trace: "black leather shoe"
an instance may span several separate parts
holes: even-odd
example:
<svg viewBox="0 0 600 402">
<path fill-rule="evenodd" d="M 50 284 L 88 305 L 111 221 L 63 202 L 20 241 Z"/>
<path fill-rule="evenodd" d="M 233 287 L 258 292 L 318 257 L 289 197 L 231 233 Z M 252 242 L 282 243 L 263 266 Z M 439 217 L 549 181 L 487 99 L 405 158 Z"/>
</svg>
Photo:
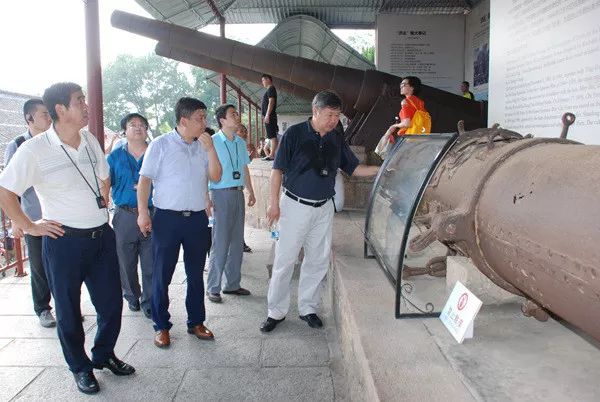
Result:
<svg viewBox="0 0 600 402">
<path fill-rule="evenodd" d="M 135 370 L 132 366 L 120 360 L 113 355 L 113 356 L 107 359 L 104 363 L 98 364 L 94 364 L 94 368 L 101 370 L 105 368 L 109 369 L 112 373 L 118 376 L 124 376 L 134 374 Z"/>
<path fill-rule="evenodd" d="M 285 317 L 281 319 L 278 320 L 270 317 L 268 317 L 266 321 L 261 324 L 260 331 L 265 332 L 270 332 L 280 323 L 285 320 Z"/>
<path fill-rule="evenodd" d="M 94 394 L 100 391 L 99 385 L 93 373 L 91 371 L 87 372 L 83 372 L 73 373 L 77 386 L 80 392 L 87 394 Z"/>
<path fill-rule="evenodd" d="M 139 311 L 140 311 L 140 303 L 136 301 L 137 302 L 128 302 L 128 306 L 129 310 L 134 312 Z"/>
<path fill-rule="evenodd" d="M 145 308 L 144 307 L 143 312 L 146 318 L 151 319 L 152 319 L 151 309 L 149 308 Z"/>
<path fill-rule="evenodd" d="M 312 314 L 305 315 L 303 316 L 299 316 L 300 319 L 307 322 L 310 327 L 315 328 L 319 328 L 323 326 L 323 324 L 321 320 L 316 314 L 312 313 Z"/>
</svg>

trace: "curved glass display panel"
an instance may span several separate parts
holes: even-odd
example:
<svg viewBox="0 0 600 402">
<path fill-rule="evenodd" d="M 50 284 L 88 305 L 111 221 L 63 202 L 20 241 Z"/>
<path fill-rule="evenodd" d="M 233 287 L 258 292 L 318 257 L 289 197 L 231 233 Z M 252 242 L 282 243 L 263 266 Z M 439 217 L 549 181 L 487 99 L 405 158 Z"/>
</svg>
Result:
<svg viewBox="0 0 600 402">
<path fill-rule="evenodd" d="M 407 241 L 425 230 L 423 226 L 412 221 L 418 205 L 433 173 L 446 152 L 455 142 L 458 134 L 432 134 L 428 135 L 403 137 L 390 153 L 381 168 L 372 190 L 365 226 L 365 257 L 374 256 L 392 284 L 396 287 L 396 318 L 438 314 L 446 297 L 445 280 L 445 258 L 447 251 L 445 246 L 437 242 L 417 253 L 405 253 Z"/>
</svg>

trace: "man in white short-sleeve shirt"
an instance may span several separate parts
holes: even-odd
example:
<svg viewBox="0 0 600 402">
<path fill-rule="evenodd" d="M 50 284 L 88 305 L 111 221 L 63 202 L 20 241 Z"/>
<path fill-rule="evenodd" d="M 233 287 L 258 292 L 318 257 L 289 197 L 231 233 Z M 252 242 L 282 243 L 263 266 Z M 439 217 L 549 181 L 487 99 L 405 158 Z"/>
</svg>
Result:
<svg viewBox="0 0 600 402">
<path fill-rule="evenodd" d="M 107 368 L 117 375 L 130 375 L 136 370 L 115 356 L 114 349 L 120 331 L 122 306 L 121 288 L 114 233 L 108 224 L 108 215 L 106 206 L 109 172 L 107 162 L 98 142 L 93 135 L 81 129 L 88 124 L 88 112 L 85 97 L 79 85 L 72 83 L 58 83 L 46 89 L 43 98 L 54 123 L 49 130 L 27 141 L 18 149 L 7 168 L 0 175 L 0 205 L 12 220 L 14 227 L 34 236 L 42 236 L 42 253 L 49 284 L 55 301 L 58 334 L 66 361 L 80 391 L 88 394 L 98 392 L 99 386 L 91 370 Z M 85 337 L 81 321 L 80 301 L 81 285 L 85 282 L 97 314 L 97 329 L 91 361 L 84 349 Z M 41 203 L 42 219 L 33 223 L 21 210 L 17 197 L 32 186 L 36 192 Z"/>
</svg>

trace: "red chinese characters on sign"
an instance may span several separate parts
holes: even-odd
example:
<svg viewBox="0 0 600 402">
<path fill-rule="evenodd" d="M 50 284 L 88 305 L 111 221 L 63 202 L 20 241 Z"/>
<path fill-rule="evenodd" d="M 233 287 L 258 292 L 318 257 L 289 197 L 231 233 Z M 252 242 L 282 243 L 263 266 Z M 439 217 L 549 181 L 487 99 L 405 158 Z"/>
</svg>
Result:
<svg viewBox="0 0 600 402">
<path fill-rule="evenodd" d="M 464 309 L 467 303 L 468 299 L 468 295 L 467 293 L 463 293 L 460 297 L 458 301 L 457 306 L 458 310 L 460 311 Z"/>
</svg>

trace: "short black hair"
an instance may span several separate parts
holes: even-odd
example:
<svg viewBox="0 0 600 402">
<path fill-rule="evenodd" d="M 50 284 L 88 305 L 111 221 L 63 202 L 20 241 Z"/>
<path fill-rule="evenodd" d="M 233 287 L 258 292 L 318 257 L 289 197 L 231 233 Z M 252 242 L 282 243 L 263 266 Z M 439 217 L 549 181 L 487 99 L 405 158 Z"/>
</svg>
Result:
<svg viewBox="0 0 600 402">
<path fill-rule="evenodd" d="M 272 81 L 273 79 L 271 75 L 264 73 L 263 75 L 262 73 L 261 79 L 263 78 L 267 78 Z"/>
<path fill-rule="evenodd" d="M 23 106 L 23 115 L 25 120 L 27 124 L 31 121 L 27 119 L 29 114 L 30 117 L 32 122 L 33 120 L 33 115 L 36 111 L 38 105 L 44 105 L 43 101 L 41 99 L 37 98 L 33 98 L 26 101 Z"/>
<path fill-rule="evenodd" d="M 205 110 L 207 109 L 206 105 L 198 99 L 189 97 L 181 97 L 177 102 L 175 108 L 176 125 L 178 124 L 182 117 L 189 118 L 195 111 L 200 109 Z"/>
<path fill-rule="evenodd" d="M 122 130 L 125 131 L 127 125 L 132 119 L 137 118 L 143 121 L 147 130 L 149 127 L 149 123 L 147 119 L 142 115 L 138 113 L 129 113 L 121 119 L 120 124 Z"/>
<path fill-rule="evenodd" d="M 43 95 L 43 102 L 46 106 L 53 121 L 58 121 L 58 116 L 56 110 L 56 105 L 62 105 L 68 108 L 70 103 L 71 95 L 76 92 L 82 90 L 81 86 L 72 82 L 63 82 L 54 84 L 46 89 Z"/>
<path fill-rule="evenodd" d="M 466 85 L 467 89 L 468 87 L 469 89 L 470 85 L 468 81 L 463 81 L 462 84 Z"/>
<path fill-rule="evenodd" d="M 235 110 L 235 106 L 231 104 L 223 104 L 218 107 L 215 111 L 215 118 L 219 128 L 220 129 L 222 128 L 222 124 L 219 119 L 226 119 L 226 116 L 227 112 L 230 108 L 234 108 Z"/>
<path fill-rule="evenodd" d="M 404 77 L 404 80 L 407 80 L 409 85 L 413 88 L 413 93 L 414 95 L 418 95 L 420 93 L 422 85 L 421 81 L 418 77 L 412 76 L 411 76 Z"/>
<path fill-rule="evenodd" d="M 320 92 L 315 95 L 312 101 L 312 106 L 318 109 L 328 108 L 335 109 L 342 109 L 342 101 L 340 97 L 334 92 L 329 90 L 325 90 Z"/>
<path fill-rule="evenodd" d="M 213 135 L 215 134 L 215 130 L 209 127 L 206 127 L 205 130 L 205 132 L 212 136 Z"/>
</svg>

